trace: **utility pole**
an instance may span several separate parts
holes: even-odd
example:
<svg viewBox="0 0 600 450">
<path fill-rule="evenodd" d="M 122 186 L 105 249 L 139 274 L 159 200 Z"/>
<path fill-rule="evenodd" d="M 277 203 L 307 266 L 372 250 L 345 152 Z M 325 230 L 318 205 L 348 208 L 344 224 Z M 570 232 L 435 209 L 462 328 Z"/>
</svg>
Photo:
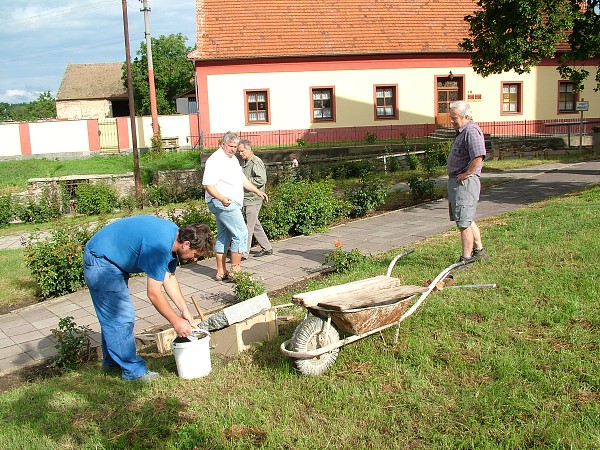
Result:
<svg viewBox="0 0 600 450">
<path fill-rule="evenodd" d="M 148 6 L 148 0 L 140 0 L 144 7 L 139 11 L 142 11 L 144 15 L 146 47 L 148 66 L 148 72 L 149 90 L 153 133 L 155 139 L 159 133 L 159 128 L 157 116 L 157 110 L 156 95 L 154 74 L 150 34 L 149 17 L 150 8 Z"/>
<path fill-rule="evenodd" d="M 127 79 L 127 84 L 130 120 L 131 134 L 133 150 L 134 166 L 134 177 L 136 196 L 138 199 L 142 199 L 141 176 L 137 143 L 136 120 L 134 104 L 133 88 L 131 64 L 128 24 L 127 9 L 127 0 L 122 0 L 122 5 L 124 29 L 124 33 L 126 57 Z"/>
</svg>

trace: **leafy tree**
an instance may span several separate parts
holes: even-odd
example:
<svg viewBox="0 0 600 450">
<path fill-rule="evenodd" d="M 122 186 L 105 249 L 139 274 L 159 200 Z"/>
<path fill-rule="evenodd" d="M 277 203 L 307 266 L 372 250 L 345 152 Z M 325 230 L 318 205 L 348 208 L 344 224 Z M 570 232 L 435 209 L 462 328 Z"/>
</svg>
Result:
<svg viewBox="0 0 600 450">
<path fill-rule="evenodd" d="M 34 121 L 40 119 L 56 118 L 56 102 L 49 91 L 45 92 L 40 94 L 37 100 L 29 103 L 18 103 L 16 104 L 0 103 L 0 120 L 29 121 Z"/>
<path fill-rule="evenodd" d="M 38 99 L 30 104 L 30 115 L 36 119 L 47 118 L 56 118 L 56 102 L 49 91 L 47 91 L 39 95 Z"/>
<path fill-rule="evenodd" d="M 560 54 L 558 71 L 562 77 L 573 81 L 577 90 L 583 90 L 583 81 L 591 75 L 582 65 L 583 61 L 590 59 L 598 61 L 596 65 L 596 91 L 600 90 L 600 27 L 599 0 L 478 0 L 477 5 L 482 9 L 464 18 L 470 24 L 470 36 L 458 45 L 471 53 L 471 59 L 474 70 L 482 76 L 513 70 L 519 73 L 527 72 L 544 58 L 552 58 Z"/>
<path fill-rule="evenodd" d="M 193 79 L 194 73 L 193 63 L 186 56 L 194 49 L 185 45 L 187 38 L 180 33 L 167 36 L 162 35 L 157 38 L 151 38 L 152 55 L 155 83 L 157 109 L 159 114 L 171 114 L 176 112 L 175 96 L 194 87 Z M 136 115 L 151 115 L 148 74 L 148 62 L 145 42 L 140 45 L 136 58 L 132 62 L 132 77 Z M 127 83 L 126 66 L 124 66 L 122 79 L 126 87 Z"/>
</svg>

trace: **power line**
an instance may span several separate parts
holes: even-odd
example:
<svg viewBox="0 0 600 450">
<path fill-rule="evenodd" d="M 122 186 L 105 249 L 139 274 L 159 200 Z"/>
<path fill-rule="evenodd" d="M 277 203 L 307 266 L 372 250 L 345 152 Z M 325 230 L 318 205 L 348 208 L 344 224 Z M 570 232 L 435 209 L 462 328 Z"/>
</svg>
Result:
<svg viewBox="0 0 600 450">
<path fill-rule="evenodd" d="M 119 0 L 93 0 L 85 2 L 85 6 L 78 5 L 72 6 L 67 9 L 62 9 L 58 8 L 54 10 L 37 14 L 21 19 L 12 19 L 9 21 L 0 21 L 0 28 L 4 30 L 15 28 L 22 28 L 23 26 L 32 25 L 52 20 L 60 19 L 66 16 L 70 16 L 83 14 L 95 9 L 104 9 L 111 4 L 115 5 L 120 4 Z"/>
</svg>

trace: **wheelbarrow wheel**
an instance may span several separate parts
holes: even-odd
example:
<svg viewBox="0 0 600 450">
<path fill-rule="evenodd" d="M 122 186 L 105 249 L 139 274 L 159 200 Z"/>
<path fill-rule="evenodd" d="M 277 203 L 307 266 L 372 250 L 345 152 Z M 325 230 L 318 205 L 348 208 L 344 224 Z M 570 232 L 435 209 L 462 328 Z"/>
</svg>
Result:
<svg viewBox="0 0 600 450">
<path fill-rule="evenodd" d="M 293 351 L 300 352 L 315 350 L 339 341 L 339 333 L 331 324 L 328 326 L 327 321 L 317 317 L 309 317 L 298 325 L 291 339 L 291 348 Z M 316 357 L 304 359 L 295 359 L 295 364 L 299 371 L 306 375 L 320 375 L 325 372 L 328 368 L 334 364 L 339 352 L 339 347 L 333 350 Z"/>
</svg>

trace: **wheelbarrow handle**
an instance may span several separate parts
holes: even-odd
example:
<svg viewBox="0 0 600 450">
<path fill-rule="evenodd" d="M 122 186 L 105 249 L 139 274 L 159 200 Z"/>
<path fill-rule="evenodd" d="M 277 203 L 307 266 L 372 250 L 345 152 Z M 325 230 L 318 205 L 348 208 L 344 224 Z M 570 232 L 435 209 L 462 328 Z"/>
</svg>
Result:
<svg viewBox="0 0 600 450">
<path fill-rule="evenodd" d="M 414 252 L 414 249 L 408 249 L 400 254 L 394 257 L 394 258 L 390 263 L 387 270 L 386 275 L 388 277 L 390 277 L 394 266 L 399 259 Z"/>
</svg>

